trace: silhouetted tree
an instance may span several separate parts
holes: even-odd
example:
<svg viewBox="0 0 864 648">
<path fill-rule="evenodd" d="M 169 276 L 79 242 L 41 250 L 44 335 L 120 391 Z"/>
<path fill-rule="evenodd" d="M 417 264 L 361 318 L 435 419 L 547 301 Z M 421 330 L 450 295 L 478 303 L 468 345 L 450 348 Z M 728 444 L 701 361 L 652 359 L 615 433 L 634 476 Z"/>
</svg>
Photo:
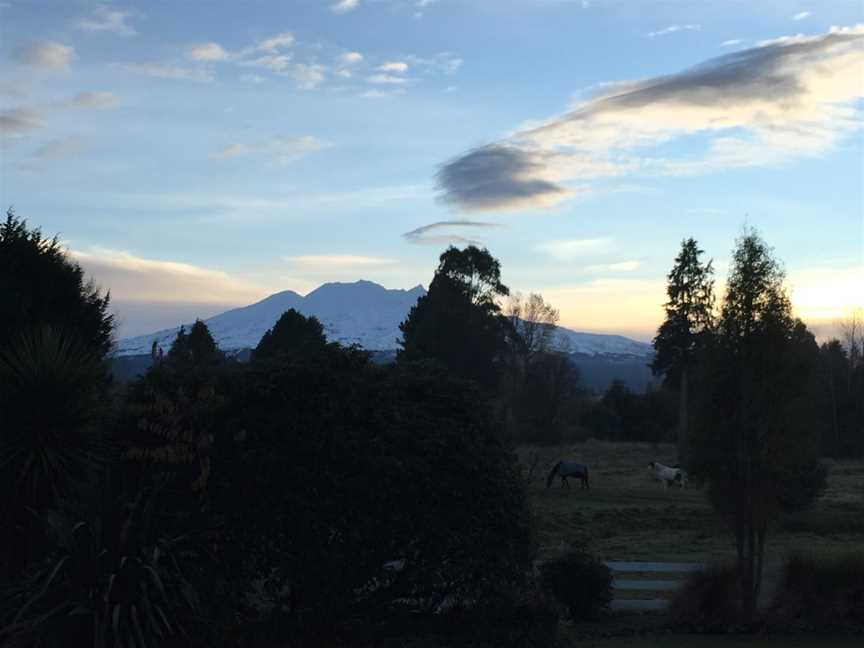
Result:
<svg viewBox="0 0 864 648">
<path fill-rule="evenodd" d="M 680 252 L 668 277 L 667 292 L 668 300 L 664 307 L 666 316 L 654 340 L 655 357 L 651 365 L 654 374 L 664 374 L 666 385 L 679 391 L 678 446 L 679 463 L 685 466 L 689 464 L 688 437 L 690 370 L 694 357 L 712 329 L 714 300 L 712 261 L 704 265 L 700 259 L 704 251 L 699 248 L 695 239 L 691 238 L 682 241 Z"/>
<path fill-rule="evenodd" d="M 219 349 L 206 324 L 200 320 L 196 320 L 187 334 L 184 326 L 181 327 L 166 357 L 166 362 L 179 368 L 200 367 L 218 363 L 224 360 L 224 355 Z"/>
<path fill-rule="evenodd" d="M 435 360 L 461 377 L 472 379 L 491 390 L 498 378 L 498 365 L 512 333 L 507 319 L 502 316 L 495 298 L 509 295 L 509 291 L 500 281 L 500 265 L 487 250 L 470 246 L 463 251 L 450 246 L 441 256 L 440 262 L 427 294 L 420 298 L 400 327 L 403 336 L 397 358 L 401 363 L 425 359 Z"/>
<path fill-rule="evenodd" d="M 694 467 L 709 478 L 709 496 L 716 509 L 728 518 L 735 535 L 742 619 L 749 623 L 753 618 L 761 585 L 765 540 L 772 520 L 780 510 L 801 508 L 813 500 L 824 486 L 824 473 L 818 463 L 818 443 L 812 399 L 808 398 L 813 371 L 812 352 L 815 342 L 803 324 L 792 317 L 790 302 L 783 287 L 784 273 L 771 251 L 755 231 L 747 230 L 737 242 L 717 329 L 699 366 L 700 385 L 693 450 Z"/>
<path fill-rule="evenodd" d="M 319 320 L 313 316 L 306 317 L 294 309 L 288 309 L 279 319 L 272 328 L 266 332 L 252 354 L 253 360 L 259 360 L 276 358 L 307 357 L 320 353 L 327 343 L 323 327 Z"/>
<path fill-rule="evenodd" d="M 560 316 L 558 310 L 545 302 L 542 295 L 533 293 L 524 298 L 519 292 L 510 296 L 507 306 L 506 313 L 517 336 L 517 344 L 513 347 L 522 356 L 523 364 L 527 365 L 535 355 L 549 351 L 552 345 L 556 326 Z"/>
<path fill-rule="evenodd" d="M 45 239 L 39 229 L 28 229 L 26 221 L 19 218 L 9 208 L 5 221 L 0 226 L 0 341 L 0 348 L 16 341 L 19 336 L 45 326 L 68 339 L 73 335 L 83 348 L 101 357 L 108 353 L 112 343 L 113 317 L 109 312 L 109 294 L 102 295 L 92 283 L 85 280 L 84 271 L 64 251 L 58 238 Z"/>
</svg>

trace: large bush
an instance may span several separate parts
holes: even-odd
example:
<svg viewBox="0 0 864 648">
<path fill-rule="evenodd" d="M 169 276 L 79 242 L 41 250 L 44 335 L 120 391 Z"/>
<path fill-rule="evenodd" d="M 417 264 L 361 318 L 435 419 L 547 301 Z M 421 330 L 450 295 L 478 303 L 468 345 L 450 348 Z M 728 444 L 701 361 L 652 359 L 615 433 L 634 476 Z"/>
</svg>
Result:
<svg viewBox="0 0 864 648">
<path fill-rule="evenodd" d="M 530 564 L 531 541 L 526 499 L 513 455 L 496 439 L 494 428 L 473 387 L 431 367 L 403 364 L 394 368 L 375 367 L 358 351 L 331 347 L 311 361 L 241 367 L 228 386 L 226 405 L 216 437 L 213 490 L 214 506 L 226 515 L 227 539 L 225 560 L 239 579 L 249 585 L 238 601 L 250 621 L 261 622 L 280 635 L 303 625 L 329 623 L 351 611 L 395 602 L 432 610 L 444 601 L 471 600 L 520 580 Z"/>
<path fill-rule="evenodd" d="M 543 564 L 540 569 L 540 581 L 544 589 L 551 593 L 568 611 L 571 618 L 575 620 L 594 620 L 607 610 L 612 598 L 612 581 L 610 569 L 599 560 L 582 551 L 573 551 Z"/>
<path fill-rule="evenodd" d="M 669 611 L 671 620 L 675 623 L 700 632 L 722 632 L 738 624 L 740 609 L 740 598 L 738 593 L 737 574 L 734 566 L 724 565 L 714 565 L 703 571 L 691 573 L 685 578 L 681 587 L 675 594 L 671 602 Z"/>
<path fill-rule="evenodd" d="M 864 554 L 857 553 L 831 558 L 818 559 L 811 557 L 793 556 L 784 564 L 783 574 L 772 607 L 771 618 L 773 622 L 784 627 L 799 627 L 819 629 L 844 628 L 856 628 L 864 631 Z"/>
</svg>

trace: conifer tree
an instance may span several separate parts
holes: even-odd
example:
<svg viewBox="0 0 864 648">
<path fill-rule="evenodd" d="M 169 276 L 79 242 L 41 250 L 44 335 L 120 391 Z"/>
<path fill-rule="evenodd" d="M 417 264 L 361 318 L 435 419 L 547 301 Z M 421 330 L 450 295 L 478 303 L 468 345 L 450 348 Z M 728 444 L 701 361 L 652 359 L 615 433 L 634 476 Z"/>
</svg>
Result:
<svg viewBox="0 0 864 648">
<path fill-rule="evenodd" d="M 704 253 L 692 237 L 683 241 L 674 265 L 668 276 L 667 292 L 668 300 L 665 306 L 666 317 L 654 339 L 655 357 L 651 365 L 654 375 L 663 373 L 666 384 L 679 392 L 678 443 L 679 465 L 689 466 L 689 431 L 690 369 L 699 350 L 712 330 L 714 299 L 712 261 L 704 265 L 700 258 Z"/>
</svg>

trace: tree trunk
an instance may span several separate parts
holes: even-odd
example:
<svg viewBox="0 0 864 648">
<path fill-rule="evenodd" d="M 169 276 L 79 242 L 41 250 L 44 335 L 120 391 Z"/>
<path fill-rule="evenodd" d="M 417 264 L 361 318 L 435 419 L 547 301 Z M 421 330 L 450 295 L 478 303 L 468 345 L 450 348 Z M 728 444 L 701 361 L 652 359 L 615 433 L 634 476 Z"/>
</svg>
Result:
<svg viewBox="0 0 864 648">
<path fill-rule="evenodd" d="M 688 411 L 689 385 L 688 366 L 684 364 L 681 371 L 681 381 L 679 401 L 678 431 L 677 436 L 678 463 L 684 470 L 689 470 L 689 426 Z"/>
</svg>

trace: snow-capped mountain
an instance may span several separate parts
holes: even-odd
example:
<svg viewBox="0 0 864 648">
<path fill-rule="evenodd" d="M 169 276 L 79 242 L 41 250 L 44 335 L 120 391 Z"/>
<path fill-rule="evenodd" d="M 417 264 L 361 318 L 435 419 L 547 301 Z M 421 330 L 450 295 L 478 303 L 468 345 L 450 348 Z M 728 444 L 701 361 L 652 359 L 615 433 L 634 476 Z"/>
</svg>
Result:
<svg viewBox="0 0 864 648">
<path fill-rule="evenodd" d="M 368 350 L 379 351 L 397 349 L 400 336 L 399 325 L 407 316 L 410 309 L 426 291 L 419 285 L 409 290 L 387 289 L 375 283 L 361 280 L 353 283 L 326 283 L 304 297 L 293 291 L 279 292 L 251 305 L 231 310 L 204 320 L 220 348 L 227 351 L 256 347 L 265 332 L 273 326 L 284 311 L 293 308 L 304 315 L 317 317 L 324 327 L 328 340 L 347 344 L 357 344 Z M 566 351 L 591 355 L 610 354 L 645 356 L 652 352 L 651 346 L 620 336 L 576 332 L 559 327 L 557 346 Z M 167 352 L 179 329 L 179 326 L 150 334 L 119 340 L 116 356 L 148 354 L 154 341 Z"/>
</svg>

